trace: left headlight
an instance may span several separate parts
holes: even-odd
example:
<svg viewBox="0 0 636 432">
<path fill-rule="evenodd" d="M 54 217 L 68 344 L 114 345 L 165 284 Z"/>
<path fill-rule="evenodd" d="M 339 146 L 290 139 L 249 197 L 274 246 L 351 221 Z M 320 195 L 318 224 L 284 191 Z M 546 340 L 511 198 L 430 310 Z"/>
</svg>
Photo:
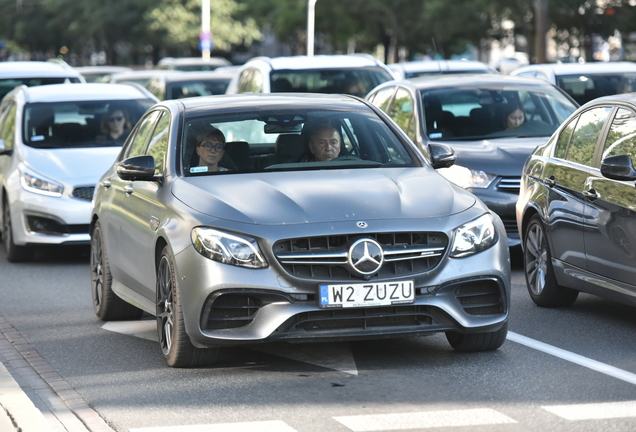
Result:
<svg viewBox="0 0 636 432">
<path fill-rule="evenodd" d="M 497 237 L 493 219 L 490 214 L 485 214 L 455 229 L 454 237 L 450 255 L 451 257 L 458 258 L 469 256 L 487 249 L 495 244 Z"/>
<path fill-rule="evenodd" d="M 226 233 L 210 228 L 195 227 L 191 233 L 191 237 L 194 247 L 199 253 L 207 258 L 223 263 L 238 266 L 250 268 L 263 268 L 268 266 L 267 261 L 263 257 L 257 242 L 253 239 L 238 236 Z"/>
<path fill-rule="evenodd" d="M 24 169 L 20 169 L 20 176 L 21 186 L 26 190 L 33 193 L 49 196 L 56 197 L 62 196 L 63 186 L 34 172 Z"/>
<path fill-rule="evenodd" d="M 468 188 L 488 188 L 497 176 L 484 172 L 485 171 L 470 169 L 462 166 L 454 165 L 448 168 L 441 168 L 437 170 L 437 172 L 453 183 L 465 189 Z"/>
</svg>

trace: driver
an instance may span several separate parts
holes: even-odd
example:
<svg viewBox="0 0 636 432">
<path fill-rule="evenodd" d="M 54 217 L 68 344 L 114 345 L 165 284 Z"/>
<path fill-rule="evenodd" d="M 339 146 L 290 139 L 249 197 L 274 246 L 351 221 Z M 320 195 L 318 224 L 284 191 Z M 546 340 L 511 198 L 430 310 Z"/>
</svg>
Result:
<svg viewBox="0 0 636 432">
<path fill-rule="evenodd" d="M 329 161 L 339 156 L 341 145 L 341 140 L 340 135 L 334 127 L 327 125 L 323 125 L 314 130 L 309 139 L 309 150 L 311 154 L 309 161 L 324 162 Z"/>
</svg>

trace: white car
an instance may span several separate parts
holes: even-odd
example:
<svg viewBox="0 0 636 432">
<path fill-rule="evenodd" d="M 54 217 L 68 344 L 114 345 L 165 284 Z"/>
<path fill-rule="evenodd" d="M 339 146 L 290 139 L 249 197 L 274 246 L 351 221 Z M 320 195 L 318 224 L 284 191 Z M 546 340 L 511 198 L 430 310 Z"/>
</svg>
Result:
<svg viewBox="0 0 636 432">
<path fill-rule="evenodd" d="M 274 58 L 264 57 L 257 57 L 248 61 L 238 70 L 228 86 L 225 94 L 250 93 L 275 93 L 280 92 L 309 93 L 333 93 L 348 94 L 363 97 L 376 86 L 394 78 L 390 69 L 383 63 L 368 55 L 360 54 L 350 55 L 326 55 L 279 57 Z"/>
<path fill-rule="evenodd" d="M 35 87 L 20 86 L 6 95 L 0 106 L 0 210 L 2 236 L 8 262 L 28 260 L 35 245 L 90 244 L 89 229 L 92 194 L 99 178 L 114 161 L 128 132 L 124 132 L 117 140 L 109 138 L 106 132 L 106 124 L 124 123 L 120 126 L 123 132 L 127 126 L 129 130 L 157 99 L 145 89 L 129 85 L 99 84 L 57 84 Z"/>
<path fill-rule="evenodd" d="M 485 63 L 477 61 L 457 60 L 431 60 L 427 61 L 415 61 L 390 64 L 387 67 L 392 70 L 397 79 L 409 79 L 423 76 L 440 75 L 465 73 L 476 74 L 498 74 L 497 70 Z"/>
<path fill-rule="evenodd" d="M 635 91 L 636 71 L 636 63 L 630 62 L 593 62 L 584 64 L 576 63 L 536 64 L 521 67 L 510 73 L 512 75 L 541 78 L 561 88 L 581 105 L 599 97 Z"/>
<path fill-rule="evenodd" d="M 11 62 L 0 62 L 0 99 L 17 86 L 22 85 L 33 86 L 64 83 L 83 83 L 86 81 L 79 72 L 64 64 L 55 62 L 33 61 L 13 61 Z"/>
</svg>

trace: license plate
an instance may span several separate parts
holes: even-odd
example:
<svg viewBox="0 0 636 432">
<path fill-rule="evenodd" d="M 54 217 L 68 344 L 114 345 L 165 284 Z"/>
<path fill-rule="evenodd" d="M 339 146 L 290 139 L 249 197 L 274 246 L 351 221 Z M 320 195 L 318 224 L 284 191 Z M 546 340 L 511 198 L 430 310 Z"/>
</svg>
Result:
<svg viewBox="0 0 636 432">
<path fill-rule="evenodd" d="M 397 282 L 379 283 L 343 284 L 339 285 L 320 285 L 320 297 L 319 306 L 325 308 L 356 307 L 381 306 L 412 303 L 415 297 L 415 293 L 413 281 L 395 281 Z"/>
</svg>

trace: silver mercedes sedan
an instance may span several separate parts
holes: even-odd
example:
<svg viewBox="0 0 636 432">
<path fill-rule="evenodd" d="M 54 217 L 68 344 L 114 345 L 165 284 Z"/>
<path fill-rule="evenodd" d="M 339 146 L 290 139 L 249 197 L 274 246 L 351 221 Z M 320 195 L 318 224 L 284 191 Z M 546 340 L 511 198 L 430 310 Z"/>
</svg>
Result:
<svg viewBox="0 0 636 432">
<path fill-rule="evenodd" d="M 451 346 L 458 351 L 496 350 L 506 339 L 510 300 L 510 265 L 507 238 L 501 219 L 470 193 L 444 179 L 434 169 L 453 165 L 456 156 L 448 146 L 431 144 L 424 155 L 384 113 L 357 97 L 341 95 L 291 94 L 245 94 L 169 100 L 154 105 L 136 125 L 113 166 L 102 177 L 94 195 L 91 225 L 91 285 L 96 315 L 103 320 L 136 320 L 145 312 L 156 316 L 160 347 L 169 366 L 195 367 L 213 364 L 221 347 L 277 341 L 312 342 L 429 334 L 444 331 Z"/>
</svg>

